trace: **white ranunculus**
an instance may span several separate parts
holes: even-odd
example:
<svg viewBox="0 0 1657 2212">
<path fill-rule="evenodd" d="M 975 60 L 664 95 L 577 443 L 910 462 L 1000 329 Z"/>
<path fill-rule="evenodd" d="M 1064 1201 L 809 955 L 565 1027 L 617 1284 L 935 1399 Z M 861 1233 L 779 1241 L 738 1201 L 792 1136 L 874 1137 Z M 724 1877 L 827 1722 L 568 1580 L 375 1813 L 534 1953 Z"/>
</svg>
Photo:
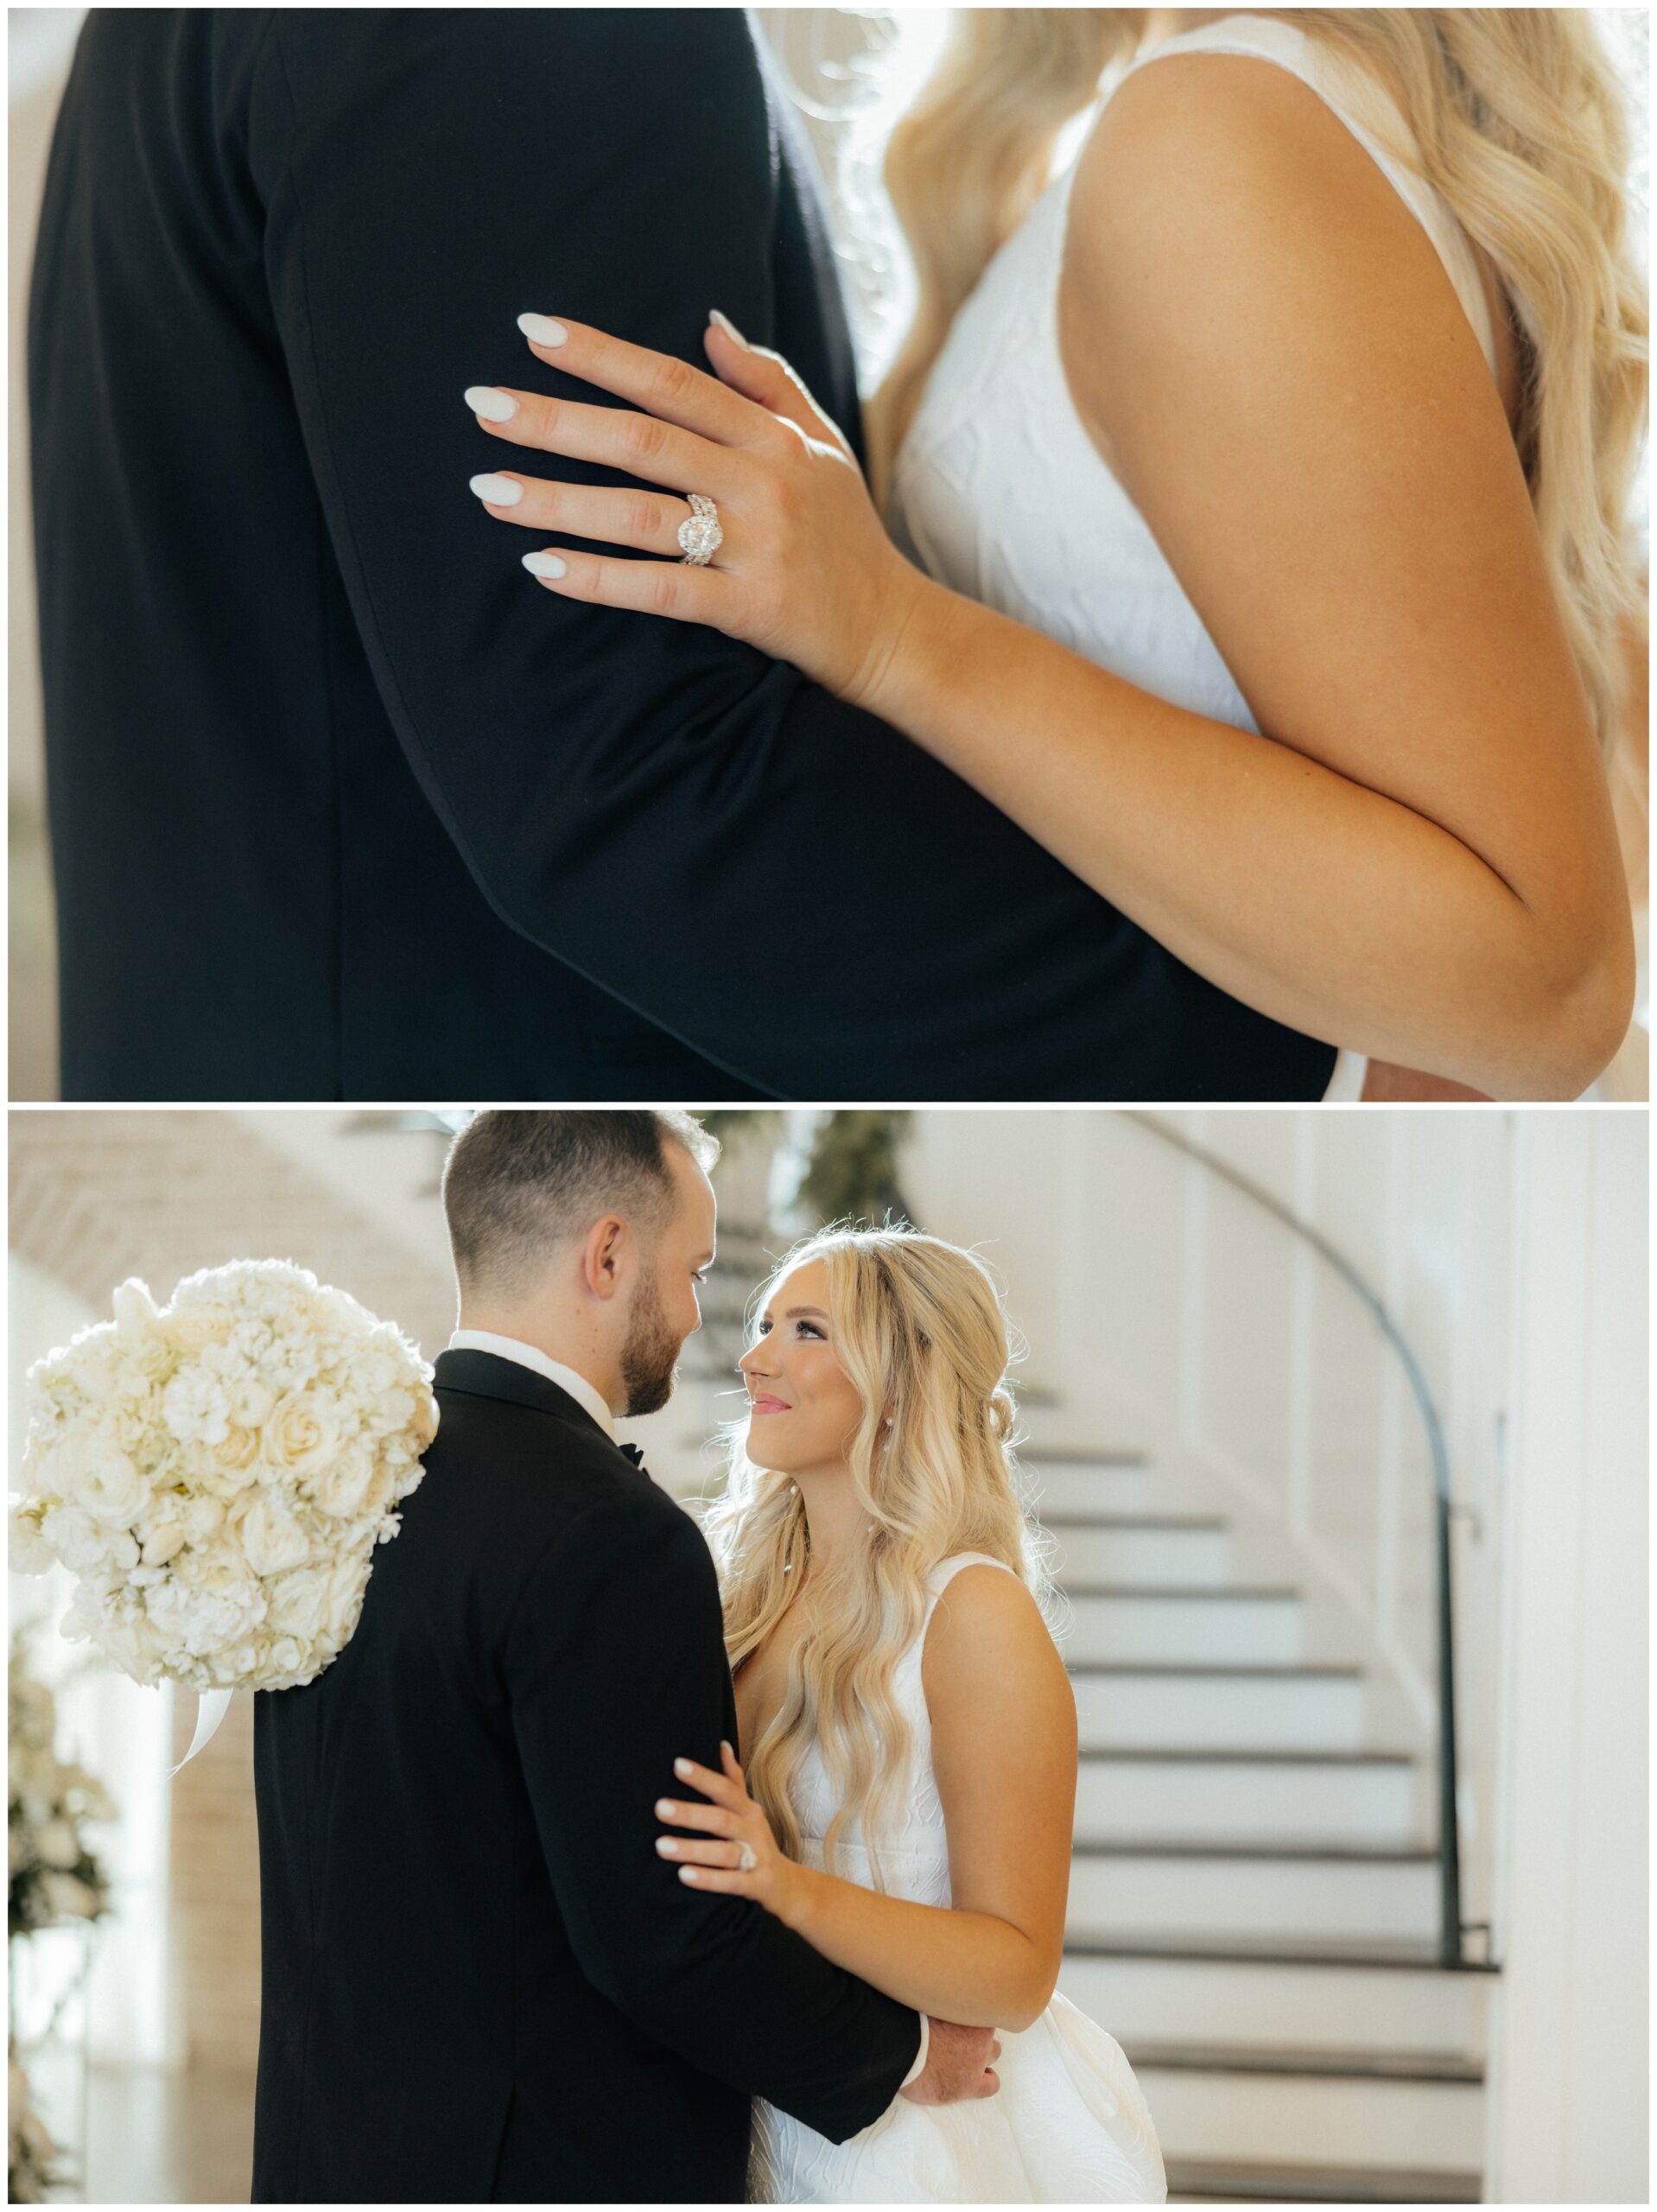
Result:
<svg viewBox="0 0 1657 2212">
<path fill-rule="evenodd" d="M 105 1527 L 127 1529 L 146 1510 L 150 1500 L 149 1485 L 130 1458 L 110 1440 L 95 1434 L 86 1440 L 77 1439 L 78 1450 L 60 1454 L 55 1468 L 66 1502 L 79 1506 Z"/>
<path fill-rule="evenodd" d="M 271 1495 L 260 1495 L 241 1523 L 242 1539 L 249 1565 L 259 1576 L 272 1575 L 307 1564 L 311 1554 L 311 1542 L 296 1518 Z"/>
<path fill-rule="evenodd" d="M 77 1574 L 94 1573 L 105 1568 L 111 1556 L 111 1544 L 116 1533 L 98 1523 L 80 1506 L 61 1505 L 52 1508 L 44 1516 L 41 1525 L 42 1535 L 63 1565 Z"/>
<path fill-rule="evenodd" d="M 270 1649 L 269 1664 L 277 1675 L 284 1676 L 296 1674 L 302 1665 L 303 1655 L 300 1643 L 294 1637 L 277 1637 Z"/>
</svg>

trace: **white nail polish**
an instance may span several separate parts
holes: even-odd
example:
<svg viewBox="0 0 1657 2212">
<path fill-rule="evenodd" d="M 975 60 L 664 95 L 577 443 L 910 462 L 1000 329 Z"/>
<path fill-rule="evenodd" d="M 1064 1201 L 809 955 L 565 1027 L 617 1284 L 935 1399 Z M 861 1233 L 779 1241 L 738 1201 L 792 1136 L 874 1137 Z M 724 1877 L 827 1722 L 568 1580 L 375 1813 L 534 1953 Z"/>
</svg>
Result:
<svg viewBox="0 0 1657 2212">
<path fill-rule="evenodd" d="M 514 505 L 523 498 L 523 486 L 513 480 L 497 474 L 480 474 L 470 480 L 470 488 L 479 499 L 494 505 Z"/>
<path fill-rule="evenodd" d="M 551 347 L 561 346 L 566 342 L 568 334 L 566 327 L 553 319 L 537 314 L 528 313 L 518 315 L 517 327 L 532 342 Z"/>
<path fill-rule="evenodd" d="M 464 395 L 467 406 L 477 415 L 490 422 L 502 423 L 511 420 L 518 410 L 518 403 L 503 391 L 492 387 L 468 387 Z"/>
<path fill-rule="evenodd" d="M 736 344 L 744 350 L 752 351 L 749 342 L 722 312 L 716 308 L 709 310 L 710 320 Z"/>
<path fill-rule="evenodd" d="M 552 579 L 562 578 L 567 572 L 567 563 L 556 554 L 542 551 L 536 551 L 523 556 L 523 565 L 532 574 L 537 576 Z"/>
</svg>

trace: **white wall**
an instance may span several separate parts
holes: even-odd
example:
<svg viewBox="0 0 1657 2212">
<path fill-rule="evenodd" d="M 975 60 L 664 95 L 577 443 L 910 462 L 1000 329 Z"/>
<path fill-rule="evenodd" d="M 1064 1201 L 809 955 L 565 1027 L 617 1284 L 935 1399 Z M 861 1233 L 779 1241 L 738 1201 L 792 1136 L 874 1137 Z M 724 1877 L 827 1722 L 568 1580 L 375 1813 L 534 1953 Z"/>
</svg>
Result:
<svg viewBox="0 0 1657 2212">
<path fill-rule="evenodd" d="M 1487 2164 L 1489 2196 L 1502 2202 L 1648 2202 L 1648 1543 L 1646 1116 L 1598 1113 L 1521 1116 L 1516 1179 L 1512 1429 L 1506 1516 L 1511 1567 L 1505 1608 L 1497 1893 L 1503 1973 L 1494 1993 Z"/>
</svg>

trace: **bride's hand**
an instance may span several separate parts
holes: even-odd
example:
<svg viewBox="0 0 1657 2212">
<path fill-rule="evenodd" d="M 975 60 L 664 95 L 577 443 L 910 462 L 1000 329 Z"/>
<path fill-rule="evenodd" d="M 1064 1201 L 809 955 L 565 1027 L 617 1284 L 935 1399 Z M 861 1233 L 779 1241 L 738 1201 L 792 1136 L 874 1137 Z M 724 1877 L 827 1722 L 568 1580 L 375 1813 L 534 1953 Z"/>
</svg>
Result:
<svg viewBox="0 0 1657 2212">
<path fill-rule="evenodd" d="M 631 403 L 627 408 L 580 404 L 524 390 L 472 386 L 466 396 L 483 429 L 501 442 L 614 468 L 664 490 L 598 487 L 505 471 L 473 480 L 473 488 L 492 518 L 529 529 L 643 550 L 655 560 L 619 559 L 563 545 L 525 556 L 525 564 L 556 594 L 709 626 L 785 660 L 855 706 L 872 700 L 925 580 L 891 544 L 847 441 L 780 355 L 747 346 L 711 323 L 703 342 L 718 376 L 572 321 L 524 316 L 536 358 Z M 685 566 L 677 532 L 691 517 L 689 493 L 714 500 L 724 539 L 708 566 Z"/>
<path fill-rule="evenodd" d="M 787 1918 L 792 1884 L 799 1870 L 778 1850 L 764 1810 L 747 1795 L 743 1771 L 730 1745 L 721 1742 L 723 1772 L 719 1774 L 684 1758 L 675 1760 L 675 1770 L 682 1784 L 700 1793 L 709 1803 L 660 1799 L 654 1808 L 661 1820 L 718 1840 L 689 1840 L 681 1837 L 658 1837 L 657 1853 L 679 1864 L 681 1880 L 695 1888 L 750 1897 L 779 1918 Z M 745 1845 L 753 1861 L 746 1869 L 742 1865 Z"/>
</svg>

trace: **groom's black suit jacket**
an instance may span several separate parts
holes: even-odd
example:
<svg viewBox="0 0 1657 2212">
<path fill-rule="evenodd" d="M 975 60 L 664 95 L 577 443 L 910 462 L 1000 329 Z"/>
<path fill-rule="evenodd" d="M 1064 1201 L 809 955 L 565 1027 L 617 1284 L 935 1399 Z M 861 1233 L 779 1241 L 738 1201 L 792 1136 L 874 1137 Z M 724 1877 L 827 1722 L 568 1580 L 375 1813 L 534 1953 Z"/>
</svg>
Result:
<svg viewBox="0 0 1657 2212">
<path fill-rule="evenodd" d="M 566 314 L 707 366 L 699 338 L 711 305 L 787 356 L 856 442 L 854 367 L 807 151 L 741 10 L 110 10 L 83 31 L 54 143 L 34 272 L 29 362 L 51 817 L 60 919 L 64 1095 L 73 1098 L 1316 1098 L 1334 1052 L 1258 1016 L 1181 965 L 916 745 L 760 653 L 713 630 L 556 599 L 518 565 L 537 537 L 486 516 L 467 478 L 509 463 L 558 480 L 625 482 L 614 471 L 500 448 L 470 417 L 464 387 L 499 381 L 603 404 L 609 396 L 537 363 L 514 327 L 520 310 Z"/>
<path fill-rule="evenodd" d="M 311 1684 L 255 1699 L 263 1974 L 252 2197 L 255 2202 L 741 2201 L 752 2094 L 762 2094 L 839 2141 L 886 2108 L 918 2051 L 919 2018 L 836 1968 L 751 1903 L 691 1892 L 654 1851 L 656 1797 L 672 1790 L 676 1755 L 718 1764 L 720 1737 L 737 1741 L 714 1567 L 696 1525 L 555 1384 L 507 1360 L 472 1351 L 445 1353 L 436 1364 L 441 1426 L 396 1541 L 377 1551 L 359 1626 L 340 1657 Z"/>
</svg>

